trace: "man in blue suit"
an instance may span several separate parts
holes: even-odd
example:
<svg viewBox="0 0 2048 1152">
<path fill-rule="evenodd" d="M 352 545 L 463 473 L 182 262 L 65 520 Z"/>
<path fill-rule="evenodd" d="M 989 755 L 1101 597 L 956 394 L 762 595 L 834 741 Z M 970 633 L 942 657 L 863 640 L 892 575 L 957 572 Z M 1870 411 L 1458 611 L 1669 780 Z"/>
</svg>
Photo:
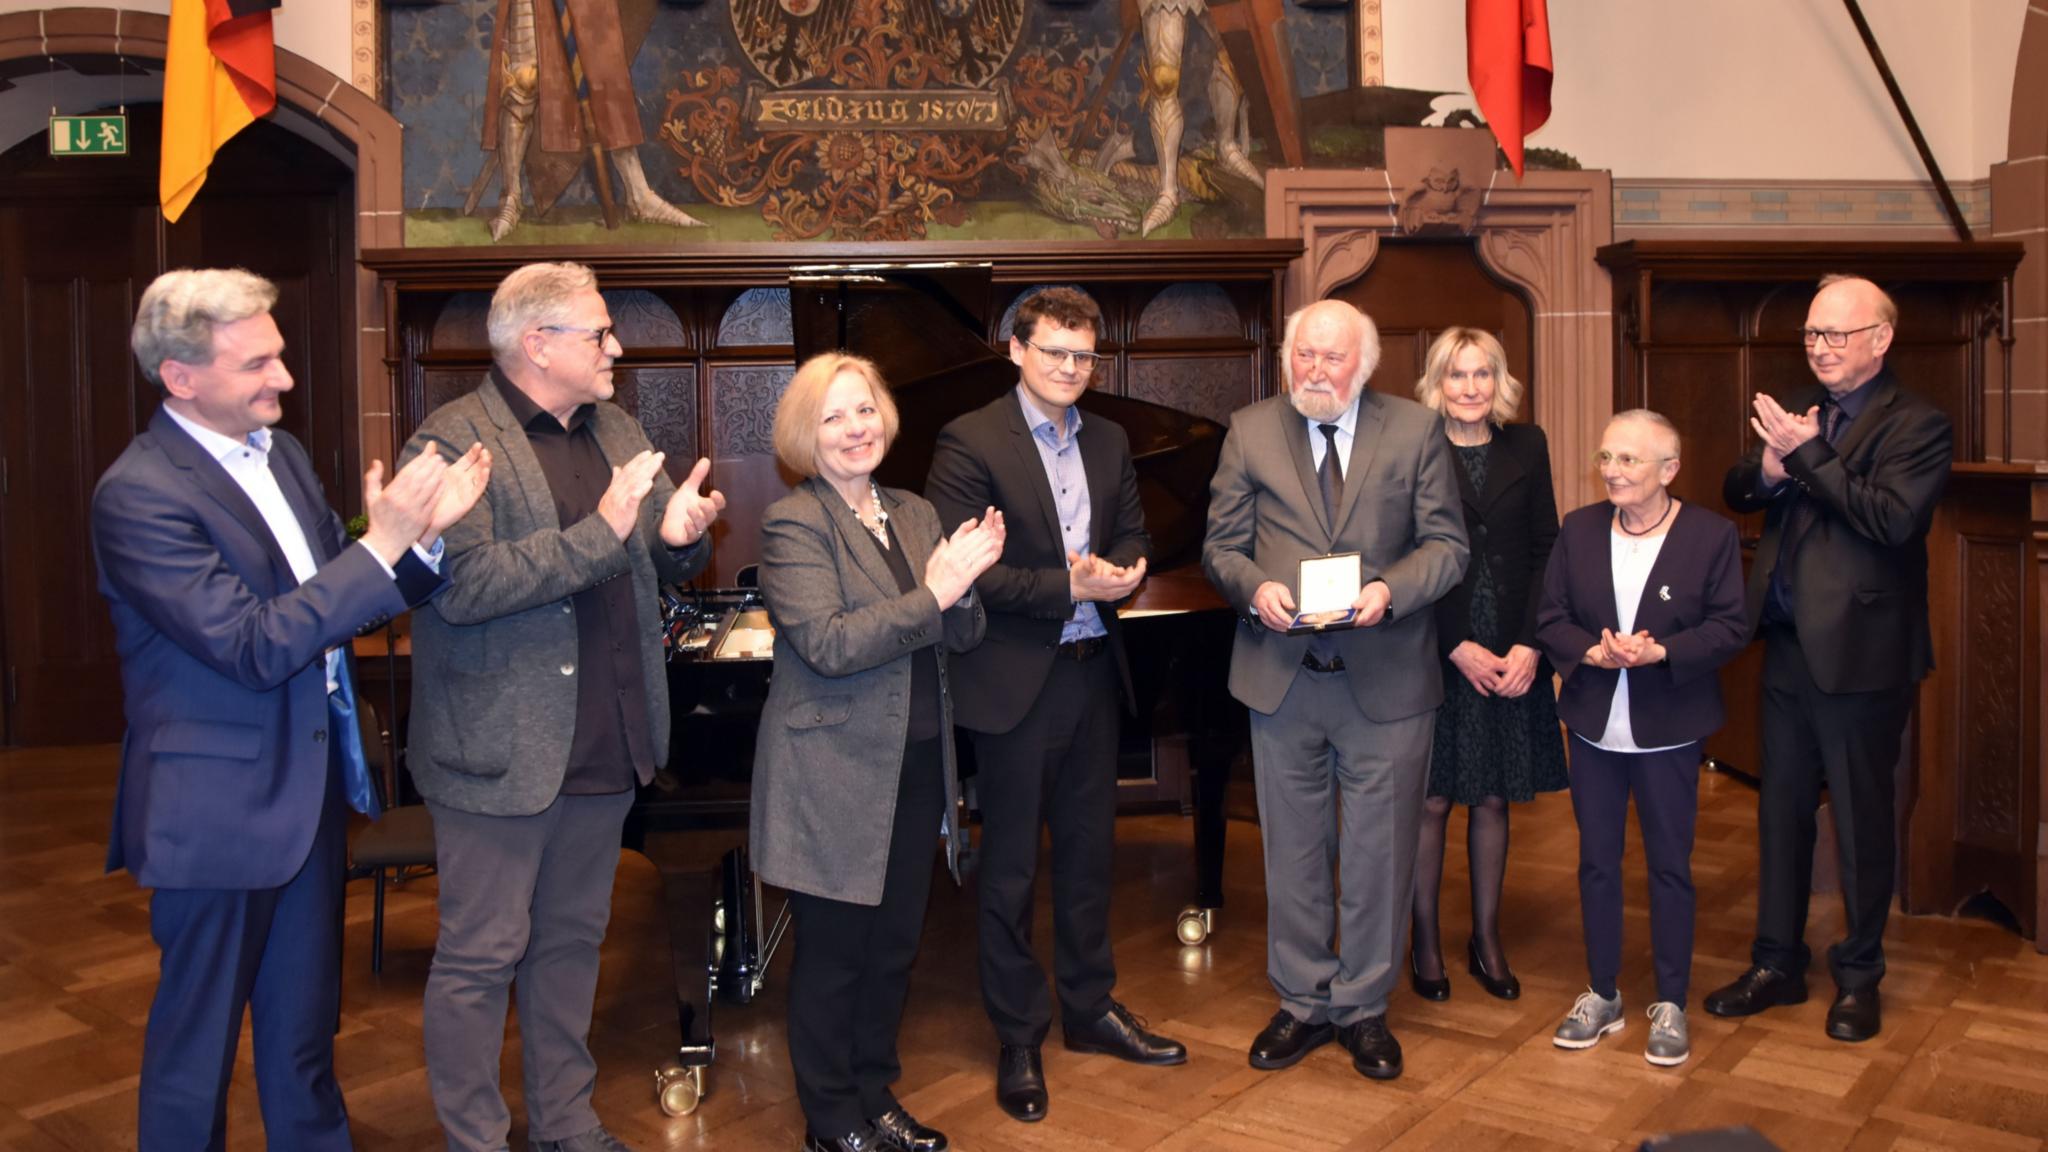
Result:
<svg viewBox="0 0 2048 1152">
<path fill-rule="evenodd" d="M 278 292 L 270 282 L 241 270 L 178 270 L 155 279 L 140 299 L 130 344 L 163 405 L 98 483 L 92 507 L 94 549 L 117 636 L 128 721 L 108 861 L 151 889 L 151 932 L 161 951 L 160 980 L 146 1030 L 139 1095 L 140 1149 L 224 1148 L 226 1100 L 245 1004 L 252 1007 L 258 1088 L 269 1148 L 300 1151 L 350 1148 L 347 1120 L 331 1064 L 338 1005 L 346 810 L 375 808 L 356 723 L 346 646 L 351 637 L 430 597 L 441 584 L 434 551 L 441 529 L 467 512 L 488 478 L 489 456 L 475 451 L 451 465 L 434 453 L 419 457 L 384 485 L 381 461 L 363 478 L 368 530 L 355 546 L 327 501 L 302 445 L 272 428 L 293 380 L 280 360 L 284 342 L 270 313 Z"/>
</svg>

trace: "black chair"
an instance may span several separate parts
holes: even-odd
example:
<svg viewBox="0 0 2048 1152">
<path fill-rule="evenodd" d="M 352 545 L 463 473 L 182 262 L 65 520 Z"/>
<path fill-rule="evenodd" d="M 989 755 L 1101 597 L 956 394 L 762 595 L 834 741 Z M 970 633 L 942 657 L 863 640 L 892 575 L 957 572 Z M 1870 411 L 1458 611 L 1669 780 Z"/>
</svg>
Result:
<svg viewBox="0 0 2048 1152">
<path fill-rule="evenodd" d="M 351 846 L 349 877 L 373 876 L 374 896 L 371 959 L 372 973 L 381 973 L 386 883 L 402 883 L 410 874 L 432 869 L 437 859 L 432 817 L 424 803 L 387 808 L 378 820 L 363 829 Z M 388 802 L 383 794 L 390 764 L 388 743 L 372 704 L 358 698 L 358 716 L 365 756 L 381 804 Z"/>
</svg>

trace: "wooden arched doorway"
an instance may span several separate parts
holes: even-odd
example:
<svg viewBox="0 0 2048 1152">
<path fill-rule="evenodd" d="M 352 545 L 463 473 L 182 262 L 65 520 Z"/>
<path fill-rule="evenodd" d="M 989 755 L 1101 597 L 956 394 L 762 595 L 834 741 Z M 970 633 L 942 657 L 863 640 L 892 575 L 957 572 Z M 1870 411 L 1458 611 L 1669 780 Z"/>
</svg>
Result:
<svg viewBox="0 0 2048 1152">
<path fill-rule="evenodd" d="M 135 367 L 126 345 L 135 300 L 151 278 L 170 267 L 245 266 L 279 283 L 276 314 L 287 340 L 286 362 L 296 381 L 281 424 L 306 444 L 331 495 L 352 502 L 346 478 L 353 475 L 355 391 L 352 328 L 355 172 L 323 147 L 267 121 L 253 124 L 221 150 L 203 193 L 176 225 L 166 224 L 156 206 L 161 107 L 130 104 L 131 154 L 115 158 L 59 159 L 48 155 L 47 133 L 32 136 L 0 159 L 0 344 L 0 451 L 6 462 L 5 494 L 0 494 L 0 598 L 4 598 L 8 743 L 36 745 L 118 740 L 124 724 L 110 622 L 98 592 L 87 518 L 93 484 L 158 406 L 155 390 Z"/>
</svg>

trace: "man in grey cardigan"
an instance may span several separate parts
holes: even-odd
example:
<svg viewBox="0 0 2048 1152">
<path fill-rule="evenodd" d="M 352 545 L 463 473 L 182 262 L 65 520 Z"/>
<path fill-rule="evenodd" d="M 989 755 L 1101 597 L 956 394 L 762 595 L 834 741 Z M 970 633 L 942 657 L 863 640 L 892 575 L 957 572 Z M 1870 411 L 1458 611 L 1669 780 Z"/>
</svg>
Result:
<svg viewBox="0 0 2048 1152">
<path fill-rule="evenodd" d="M 445 535 L 447 592 L 416 618 L 410 769 L 435 818 L 441 930 L 424 1001 L 423 1030 L 431 1093 L 451 1150 L 490 1152 L 508 1147 L 509 1115 L 498 1084 L 508 993 L 517 992 L 531 1148 L 544 1152 L 613 1152 L 624 1147 L 602 1127 L 591 1105 L 596 1069 L 587 1041 L 621 833 L 636 782 L 647 783 L 667 757 L 670 721 L 658 634 L 658 582 L 688 581 L 708 559 L 707 531 L 725 502 L 719 493 L 699 494 L 710 464 L 701 459 L 682 488 L 672 485 L 637 421 L 612 403 L 612 364 L 621 350 L 593 273 L 573 264 L 534 264 L 508 274 L 493 297 L 487 325 L 496 366 L 476 391 L 433 412 L 406 449 L 458 454 L 481 441 L 500 463 L 482 500 Z"/>
</svg>

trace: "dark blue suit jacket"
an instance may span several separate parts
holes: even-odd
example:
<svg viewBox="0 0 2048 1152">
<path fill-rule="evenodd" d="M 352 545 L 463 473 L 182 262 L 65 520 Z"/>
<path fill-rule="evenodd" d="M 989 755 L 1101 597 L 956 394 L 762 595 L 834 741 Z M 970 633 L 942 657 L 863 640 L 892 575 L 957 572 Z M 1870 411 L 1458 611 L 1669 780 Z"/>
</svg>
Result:
<svg viewBox="0 0 2048 1152">
<path fill-rule="evenodd" d="M 301 586 L 258 510 L 221 464 L 161 409 L 99 481 L 92 503 L 92 533 L 102 592 L 109 601 L 121 663 L 127 724 L 107 869 L 127 868 L 144 887 L 242 889 L 280 887 L 296 873 L 308 855 L 325 799 L 329 759 L 325 652 L 432 594 L 441 579 L 410 553 L 399 563 L 395 582 L 367 549 L 349 545 L 343 523 L 328 505 L 303 447 L 290 434 L 275 431 L 269 462 L 320 566 L 314 578 Z"/>
<path fill-rule="evenodd" d="M 1724 712 L 1717 671 L 1747 645 L 1740 550 L 1736 527 L 1728 519 L 1691 503 L 1681 505 L 1653 564 L 1633 621 L 1636 631 L 1646 630 L 1666 649 L 1668 664 L 1630 669 L 1630 727 L 1639 748 L 1674 746 L 1705 738 L 1722 727 Z M 1603 628 L 1620 631 L 1612 566 L 1612 504 L 1602 500 L 1566 515 L 1548 562 L 1536 624 L 1537 643 L 1563 678 L 1558 698 L 1558 715 L 1574 733 L 1596 742 L 1604 736 L 1620 672 L 1582 663 Z"/>
</svg>

